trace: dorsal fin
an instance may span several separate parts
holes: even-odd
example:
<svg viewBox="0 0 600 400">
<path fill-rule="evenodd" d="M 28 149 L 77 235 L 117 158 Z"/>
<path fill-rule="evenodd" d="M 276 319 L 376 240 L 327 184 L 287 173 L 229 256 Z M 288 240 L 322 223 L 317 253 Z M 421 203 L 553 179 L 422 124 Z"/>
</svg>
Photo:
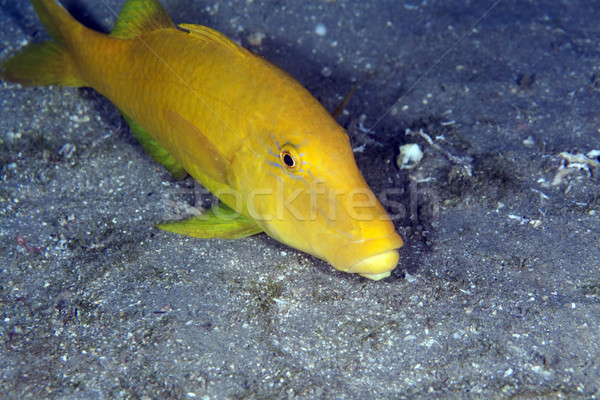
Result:
<svg viewBox="0 0 600 400">
<path fill-rule="evenodd" d="M 229 49 L 238 55 L 245 57 L 248 55 L 247 51 L 227 37 L 219 32 L 205 26 L 192 24 L 180 24 L 179 27 L 189 32 L 191 36 L 206 42 L 212 42 Z"/>
<path fill-rule="evenodd" d="M 158 0 L 127 0 L 123 6 L 110 36 L 121 39 L 129 39 L 140 35 L 143 33 L 165 28 L 171 28 L 176 27 Z"/>
</svg>

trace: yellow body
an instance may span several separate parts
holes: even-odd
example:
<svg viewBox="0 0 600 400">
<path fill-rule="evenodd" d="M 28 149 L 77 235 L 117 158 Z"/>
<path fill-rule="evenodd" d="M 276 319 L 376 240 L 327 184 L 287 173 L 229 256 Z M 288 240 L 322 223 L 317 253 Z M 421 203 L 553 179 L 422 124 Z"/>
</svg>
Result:
<svg viewBox="0 0 600 400">
<path fill-rule="evenodd" d="M 53 83 L 49 77 L 27 79 L 28 73 L 9 60 L 1 74 L 2 78 L 28 84 L 55 83 L 76 86 L 90 86 L 108 98 L 128 117 L 135 122 L 193 177 L 230 207 L 255 223 L 258 228 L 279 241 L 327 261 L 337 269 L 379 279 L 389 275 L 398 263 L 398 249 L 403 244 L 387 214 L 365 182 L 355 163 L 348 136 L 323 107 L 290 75 L 209 28 L 193 25 L 174 27 L 156 0 L 129 0 L 113 34 L 105 35 L 91 30 L 78 23 L 55 0 L 32 0 L 37 12 L 58 45 L 57 56 L 64 67 Z"/>
</svg>

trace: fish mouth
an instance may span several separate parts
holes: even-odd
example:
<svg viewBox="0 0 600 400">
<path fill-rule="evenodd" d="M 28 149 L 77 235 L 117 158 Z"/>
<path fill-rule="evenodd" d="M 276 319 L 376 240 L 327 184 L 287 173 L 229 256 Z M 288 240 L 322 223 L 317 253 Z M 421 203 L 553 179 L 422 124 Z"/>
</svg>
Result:
<svg viewBox="0 0 600 400">
<path fill-rule="evenodd" d="M 379 280 L 390 276 L 392 270 L 398 265 L 399 259 L 399 254 L 397 250 L 403 245 L 403 240 L 394 230 L 392 233 L 382 237 L 345 242 L 334 248 L 329 257 L 324 257 L 324 259 L 330 262 L 334 268 L 347 273 L 355 273 L 372 280 Z"/>
<path fill-rule="evenodd" d="M 375 281 L 389 277 L 393 269 L 397 267 L 400 256 L 397 250 L 403 245 L 402 238 L 395 231 L 394 233 L 382 237 L 351 242 L 347 242 L 336 248 L 330 260 L 328 260 L 336 269 L 353 274 L 358 274 Z"/>
<path fill-rule="evenodd" d="M 366 278 L 377 281 L 388 277 L 391 275 L 391 271 L 397 266 L 399 259 L 399 253 L 395 250 L 391 250 L 368 257 L 359 261 L 348 268 L 345 272 L 352 273 L 356 273 Z"/>
</svg>

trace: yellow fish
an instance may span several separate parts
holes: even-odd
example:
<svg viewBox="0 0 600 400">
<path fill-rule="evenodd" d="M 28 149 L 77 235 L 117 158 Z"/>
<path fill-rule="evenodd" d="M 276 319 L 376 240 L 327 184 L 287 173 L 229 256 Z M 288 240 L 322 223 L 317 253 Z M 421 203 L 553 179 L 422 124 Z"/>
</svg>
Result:
<svg viewBox="0 0 600 400">
<path fill-rule="evenodd" d="M 210 28 L 188 24 L 175 26 L 157 0 L 127 0 L 111 33 L 107 35 L 92 30 L 79 23 L 55 0 L 32 0 L 33 7 L 53 40 L 32 45 L 0 65 L 0 78 L 27 85 L 91 86 L 118 107 L 146 151 L 179 179 L 189 174 L 221 200 L 203 216 L 158 226 L 162 229 L 196 237 L 239 238 L 262 232 L 285 244 L 327 261 L 336 269 L 376 280 L 388 277 L 399 261 L 398 248 L 404 245 L 388 215 L 366 183 L 356 165 L 347 133 L 309 92 L 287 73 Z"/>
</svg>

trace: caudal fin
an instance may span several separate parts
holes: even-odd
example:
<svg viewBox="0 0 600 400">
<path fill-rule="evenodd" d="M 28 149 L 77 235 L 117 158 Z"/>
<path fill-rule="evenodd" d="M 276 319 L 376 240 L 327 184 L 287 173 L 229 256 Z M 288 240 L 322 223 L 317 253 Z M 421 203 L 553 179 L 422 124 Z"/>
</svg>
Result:
<svg viewBox="0 0 600 400">
<path fill-rule="evenodd" d="M 31 0 L 40 20 L 53 40 L 32 45 L 10 59 L 0 63 L 0 79 L 19 83 L 28 86 L 45 85 L 86 86 L 85 80 L 78 76 L 77 70 L 68 51 L 69 38 L 77 37 L 85 33 L 86 28 L 78 22 L 55 0 Z M 147 32 L 164 28 L 171 28 L 175 26 L 158 0 L 127 0 L 124 5 L 110 36 L 119 39 L 129 39 Z"/>
<path fill-rule="evenodd" d="M 54 0 L 31 0 L 40 20 L 44 25 L 53 40 L 28 46 L 22 52 L 0 64 L 0 78 L 7 81 L 15 82 L 28 86 L 56 85 L 71 86 L 86 86 L 85 82 L 77 77 L 77 73 L 67 49 L 65 42 L 67 35 L 75 35 L 82 26 L 59 4 Z"/>
</svg>

